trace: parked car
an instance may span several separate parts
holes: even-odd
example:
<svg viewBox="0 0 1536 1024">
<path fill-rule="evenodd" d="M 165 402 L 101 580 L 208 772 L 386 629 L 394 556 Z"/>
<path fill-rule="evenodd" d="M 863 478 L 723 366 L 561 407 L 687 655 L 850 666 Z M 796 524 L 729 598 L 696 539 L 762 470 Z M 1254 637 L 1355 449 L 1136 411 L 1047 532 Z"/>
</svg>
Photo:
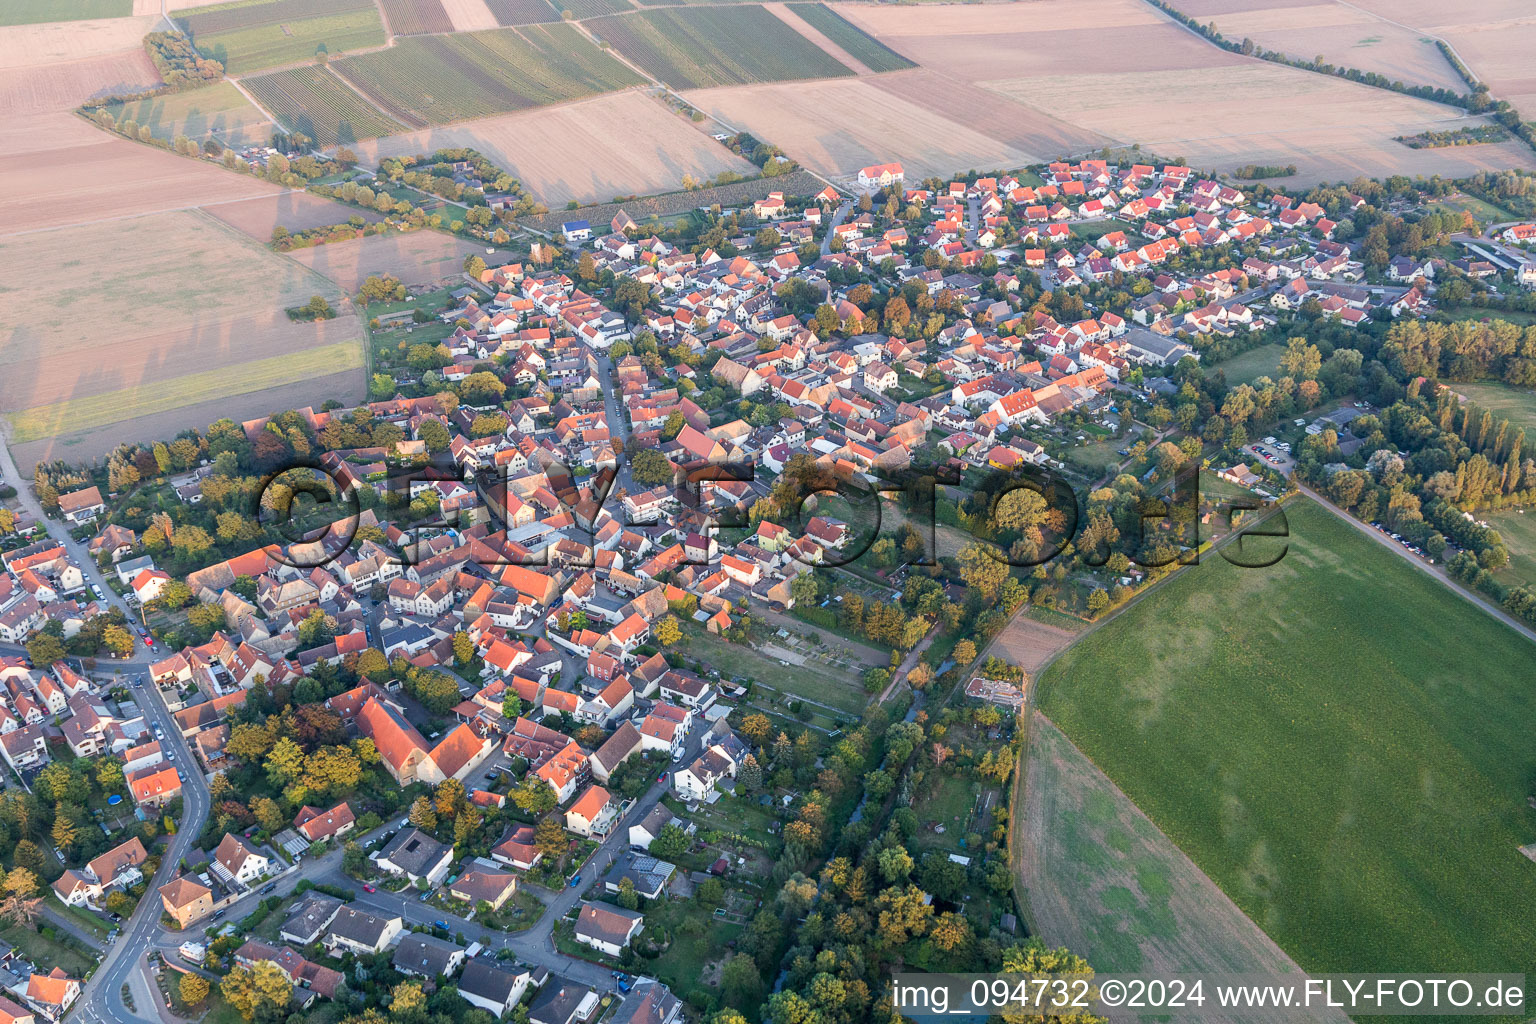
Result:
<svg viewBox="0 0 1536 1024">
<path fill-rule="evenodd" d="M 446 921 L 438 920 L 434 922 L 433 926 L 446 932 L 450 930 L 449 926 Z"/>
<path fill-rule="evenodd" d="M 368 893 L 375 893 L 377 890 L 373 885 L 369 884 L 364 884 L 363 887 L 364 891 Z"/>
<path fill-rule="evenodd" d="M 576 888 L 582 880 L 580 874 L 576 874 L 571 880 L 568 887 L 572 888 Z"/>
<path fill-rule="evenodd" d="M 274 882 L 266 885 L 260 891 L 261 896 L 274 892 L 278 884 Z"/>
</svg>

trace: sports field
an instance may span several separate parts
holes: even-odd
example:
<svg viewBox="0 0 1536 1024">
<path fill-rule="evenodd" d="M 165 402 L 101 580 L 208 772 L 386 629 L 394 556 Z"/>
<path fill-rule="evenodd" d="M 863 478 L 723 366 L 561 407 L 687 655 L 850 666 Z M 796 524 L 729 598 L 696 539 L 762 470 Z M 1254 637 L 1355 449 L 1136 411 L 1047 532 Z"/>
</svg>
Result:
<svg viewBox="0 0 1536 1024">
<path fill-rule="evenodd" d="M 678 89 L 853 75 L 853 71 L 761 5 L 743 4 L 734 6 L 658 9 L 591 20 L 586 27 L 651 75 Z"/>
<path fill-rule="evenodd" d="M 391 115 L 410 126 L 421 127 L 519 110 L 641 84 L 638 75 L 565 24 L 552 24 L 457 35 L 408 37 L 388 49 L 331 62 L 332 66 Z"/>
<path fill-rule="evenodd" d="M 321 54 L 335 55 L 344 51 L 385 44 L 386 38 L 378 7 L 370 0 L 241 0 L 235 3 L 200 8 L 177 19 L 201 52 L 223 63 L 231 74 L 241 74 L 274 66 L 313 60 Z"/>
<path fill-rule="evenodd" d="M 1303 502 L 1289 508 L 1290 540 L 1286 557 L 1268 569 L 1239 569 L 1216 557 L 1184 572 L 1081 641 L 1046 672 L 1042 685 L 1043 710 L 1209 876 L 1304 969 L 1324 971 L 1489 970 L 1536 971 L 1536 917 L 1510 909 L 1536 905 L 1536 866 L 1517 849 L 1536 840 L 1536 815 L 1526 805 L 1536 764 L 1536 696 L 1529 685 L 1533 648 L 1526 641 L 1316 505 Z"/>
<path fill-rule="evenodd" d="M 1495 418 L 1505 418 L 1522 427 L 1529 433 L 1536 435 L 1536 391 L 1512 387 L 1499 383 L 1457 383 L 1450 384 L 1451 389 L 1478 405 L 1491 411 Z"/>
</svg>

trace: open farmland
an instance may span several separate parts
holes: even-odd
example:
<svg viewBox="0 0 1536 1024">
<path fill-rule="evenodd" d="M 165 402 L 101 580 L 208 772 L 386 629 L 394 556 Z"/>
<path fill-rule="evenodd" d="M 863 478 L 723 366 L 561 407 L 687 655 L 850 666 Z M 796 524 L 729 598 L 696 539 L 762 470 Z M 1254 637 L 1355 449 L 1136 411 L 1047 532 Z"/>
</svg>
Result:
<svg viewBox="0 0 1536 1024">
<path fill-rule="evenodd" d="M 440 0 L 380 0 L 390 34 L 400 35 L 453 32 L 455 26 Z"/>
<path fill-rule="evenodd" d="M 356 148 L 366 163 L 388 156 L 412 155 L 460 145 L 474 148 L 522 181 L 524 188 L 553 210 L 572 200 L 587 203 L 622 195 L 667 192 L 680 188 L 685 174 L 701 181 L 728 170 L 748 176 L 757 170 L 653 98 L 632 90 L 572 103 L 383 138 Z"/>
<path fill-rule="evenodd" d="M 0 27 L 0 68 L 42 68 L 53 64 L 112 54 L 117 55 L 130 50 L 142 50 L 142 38 L 151 30 L 156 17 L 124 17 L 116 18 Z"/>
<path fill-rule="evenodd" d="M 465 32 L 492 29 L 499 25 L 496 17 L 487 5 L 486 0 L 442 0 L 443 7 L 448 15 L 455 31 Z"/>
<path fill-rule="evenodd" d="M 386 43 L 386 37 L 377 6 L 370 0 L 243 0 L 239 3 L 199 9 L 177 19 L 201 52 L 223 63 L 231 74 L 241 74 L 273 66 L 313 60 L 321 53 L 332 54 Z"/>
<path fill-rule="evenodd" d="M 13 25 L 107 18 L 125 17 L 134 13 L 133 0 L 7 0 L 0 8 L 0 25 Z"/>
<path fill-rule="evenodd" d="M 296 250 L 282 257 L 322 275 L 350 294 L 357 292 L 368 275 L 391 274 L 409 286 L 435 284 L 448 280 L 462 280 L 464 257 L 481 254 L 489 264 L 497 257 L 486 254 L 485 247 L 447 234 L 425 229 L 408 233 L 395 232 Z"/>
<path fill-rule="evenodd" d="M 568 11 L 577 19 L 585 19 L 634 10 L 634 6 L 627 0 L 549 0 L 562 13 Z"/>
<path fill-rule="evenodd" d="M 591 31 L 647 72 L 675 88 L 703 88 L 711 86 L 853 75 L 852 71 L 759 4 L 735 6 L 648 10 L 631 14 L 597 19 L 587 24 Z"/>
<path fill-rule="evenodd" d="M 272 121 L 228 81 L 181 93 L 170 93 L 127 103 L 109 103 L 106 108 L 116 120 L 132 119 L 141 125 L 148 125 L 158 139 L 172 140 L 179 134 L 199 142 L 212 136 L 227 145 L 242 146 L 267 143 L 272 131 Z"/>
<path fill-rule="evenodd" d="M 303 66 L 243 80 L 243 85 L 287 127 L 305 134 L 322 146 L 349 145 L 359 140 L 398 131 L 401 126 L 378 110 L 336 77 L 328 68 Z"/>
<path fill-rule="evenodd" d="M 74 114 L 58 112 L 11 117 L 0 124 L 0 179 L 7 183 L 0 195 L 0 237 L 100 219 L 107 219 L 275 194 L 283 189 L 254 177 L 235 174 L 206 162 L 193 161 L 107 133 Z"/>
<path fill-rule="evenodd" d="M 483 0 L 498 24 L 505 26 L 511 26 L 560 21 L 561 15 L 547 0 Z"/>
<path fill-rule="evenodd" d="M 366 223 L 376 223 L 385 219 L 383 214 L 350 206 L 306 192 L 295 191 L 278 195 L 222 204 L 208 208 L 207 213 L 263 243 L 271 240 L 274 228 L 281 227 L 297 232 L 317 227 L 346 223 L 356 216 Z"/>
<path fill-rule="evenodd" d="M 419 127 L 519 110 L 640 84 L 637 75 L 592 44 L 569 25 L 555 24 L 450 36 L 410 37 L 390 48 L 333 62 L 332 66 L 403 123 Z"/>
<path fill-rule="evenodd" d="M 689 102 L 715 117 L 748 130 L 758 138 L 772 139 L 803 165 L 828 176 L 849 175 L 871 163 L 900 159 L 910 176 L 947 175 L 970 168 L 1016 167 L 1040 160 L 1042 155 L 1026 152 L 967 127 L 946 114 L 882 92 L 868 79 L 746 86 L 692 91 L 684 95 Z"/>
<path fill-rule="evenodd" d="M 872 71 L 881 72 L 911 68 L 916 66 L 913 62 L 890 48 L 850 22 L 824 3 L 792 3 L 787 6 L 790 11 L 801 18 Z"/>
<path fill-rule="evenodd" d="M 1185 570 L 1072 647 L 1042 678 L 1043 709 L 1197 865 L 1306 970 L 1394 971 L 1433 961 L 1445 970 L 1532 970 L 1536 965 L 1536 920 L 1508 908 L 1536 904 L 1536 870 L 1516 849 L 1536 837 L 1536 818 L 1525 804 L 1536 759 L 1529 740 L 1536 725 L 1529 642 L 1314 503 L 1290 507 L 1288 553 L 1269 569 L 1240 569 L 1217 557 Z"/>
<path fill-rule="evenodd" d="M 0 107 L 9 115 L 69 110 L 96 99 L 145 91 L 160 85 L 159 75 L 142 47 L 116 54 L 89 57 L 71 61 L 24 68 L 0 68 Z"/>
</svg>

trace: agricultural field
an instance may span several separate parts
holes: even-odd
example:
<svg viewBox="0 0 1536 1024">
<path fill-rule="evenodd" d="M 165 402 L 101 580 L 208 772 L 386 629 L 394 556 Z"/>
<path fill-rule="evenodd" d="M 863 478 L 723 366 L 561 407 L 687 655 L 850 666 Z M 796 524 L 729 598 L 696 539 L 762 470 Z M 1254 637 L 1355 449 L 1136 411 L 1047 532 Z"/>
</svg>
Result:
<svg viewBox="0 0 1536 1024">
<path fill-rule="evenodd" d="M 487 253 L 485 246 L 432 230 L 422 230 L 408 233 L 394 232 L 292 251 L 282 257 L 323 276 L 351 295 L 356 293 L 369 275 L 390 274 L 409 286 L 436 284 L 448 280 L 462 280 L 463 260 L 470 255 L 482 255 L 489 265 L 499 257 Z M 503 252 L 502 258 L 510 258 L 510 252 Z"/>
<path fill-rule="evenodd" d="M 331 65 L 394 117 L 411 126 L 420 127 L 530 108 L 641 84 L 634 73 L 579 34 L 571 25 L 555 24 L 450 36 L 410 37 L 385 50 L 334 61 Z"/>
<path fill-rule="evenodd" d="M 455 31 L 465 32 L 492 29 L 498 26 L 498 21 L 487 5 L 486 0 L 441 0 L 443 6 Z"/>
<path fill-rule="evenodd" d="M 275 228 L 282 227 L 295 233 L 312 228 L 345 223 L 355 216 L 368 223 L 376 223 L 385 219 L 383 214 L 350 206 L 306 192 L 295 191 L 272 196 L 221 204 L 209 208 L 206 212 L 260 242 L 270 242 Z"/>
<path fill-rule="evenodd" d="M 149 90 L 160 84 L 159 75 L 142 47 L 115 54 L 84 58 L 64 63 L 22 68 L 0 68 L 0 107 L 10 115 L 71 110 L 92 100 Z"/>
<path fill-rule="evenodd" d="M 268 117 L 256 107 L 232 84 L 225 81 L 194 90 L 157 96 L 127 103 L 110 103 L 105 108 L 119 123 L 126 118 L 148 126 L 158 139 L 172 140 L 179 134 L 199 142 L 211 136 L 229 147 L 268 143 L 273 127 Z"/>
<path fill-rule="evenodd" d="M 870 70 L 878 73 L 916 67 L 915 63 L 893 50 L 850 22 L 824 3 L 792 3 L 787 5 L 790 11 L 801 18 Z"/>
<path fill-rule="evenodd" d="M 1512 387 L 1501 383 L 1457 383 L 1449 385 L 1456 392 L 1482 407 L 1490 410 L 1496 418 L 1506 418 L 1525 429 L 1529 435 L 1536 436 L 1536 391 Z"/>
<path fill-rule="evenodd" d="M 378 110 L 324 67 L 303 66 L 243 80 L 242 84 L 289 129 L 299 131 L 315 140 L 320 146 L 350 145 L 360 140 L 399 131 L 402 126 Z"/>
<path fill-rule="evenodd" d="M 1042 678 L 1043 711 L 1254 921 L 1306 970 L 1394 971 L 1433 961 L 1447 969 L 1531 970 L 1536 964 L 1536 921 L 1507 909 L 1536 902 L 1536 874 L 1517 848 L 1536 837 L 1536 818 L 1525 804 L 1536 759 L 1529 742 L 1536 716 L 1529 692 L 1529 642 L 1317 505 L 1302 501 L 1290 507 L 1288 553 L 1269 569 L 1240 569 L 1217 557 L 1185 570 L 1072 647 Z"/>
<path fill-rule="evenodd" d="M 16 25 L 107 18 L 125 17 L 134 13 L 134 0 L 8 0 L 0 8 L 0 25 Z"/>
<path fill-rule="evenodd" d="M 202 53 L 223 63 L 231 74 L 242 74 L 280 65 L 314 60 L 317 56 L 382 45 L 387 41 L 377 6 L 370 0 L 241 0 L 235 3 L 200 9 L 176 18 Z"/>
<path fill-rule="evenodd" d="M 799 79 L 851 76 L 854 72 L 759 4 L 734 6 L 652 10 L 593 20 L 588 26 L 592 32 L 650 74 L 678 89 Z"/>
<path fill-rule="evenodd" d="M 493 15 L 496 23 L 505 26 L 512 26 L 560 21 L 561 16 L 554 6 L 546 0 L 484 0 L 485 5 Z"/>
<path fill-rule="evenodd" d="M 1531 17 L 1531 6 L 1523 0 L 1486 0 L 1475 5 L 1450 5 L 1424 0 L 1363 0 L 1358 6 L 1448 41 L 1474 73 L 1489 86 L 1494 98 L 1510 101 L 1529 120 L 1536 109 L 1536 78 L 1531 71 L 1531 54 L 1536 46 L 1536 22 Z"/>
<path fill-rule="evenodd" d="M 1007 144 L 955 121 L 952 116 L 914 101 L 884 93 L 870 78 L 741 86 L 685 92 L 687 101 L 714 117 L 747 130 L 759 138 L 772 139 L 802 165 L 828 176 L 853 175 L 862 165 L 898 159 L 915 179 L 931 175 L 945 176 L 973 167 L 1016 167 L 1039 160 L 1040 156 Z"/>
<path fill-rule="evenodd" d="M 635 9 L 629 0 L 549 0 L 560 13 L 570 12 L 575 19 L 580 20 L 631 11 Z"/>
<path fill-rule="evenodd" d="M 8 183 L 0 198 L 0 238 L 84 222 L 276 194 L 281 188 L 250 176 L 234 174 L 206 162 L 193 161 L 107 133 L 70 112 L 21 115 L 0 122 L 0 179 Z"/>
<path fill-rule="evenodd" d="M 1024 799 L 1015 834 L 1021 840 L 1022 890 L 1038 933 L 1051 946 L 1064 945 L 1090 960 L 1097 970 L 1127 972 L 1294 973 L 1297 965 L 1245 915 L 1045 717 L 1035 713 L 1030 725 Z M 1325 1019 L 1342 1024 L 1349 1019 L 1340 1014 Z"/>
<path fill-rule="evenodd" d="M 151 29 L 156 19 L 152 17 L 118 17 L 106 19 L 0 26 L 0 68 L 40 68 L 59 63 L 112 54 L 119 54 L 132 49 L 142 50 L 142 39 Z"/>
<path fill-rule="evenodd" d="M 727 170 L 749 176 L 757 170 L 650 96 L 634 91 L 625 91 L 532 111 L 526 111 L 382 138 L 355 148 L 366 163 L 388 156 L 413 155 L 444 147 L 471 146 L 521 180 L 525 189 L 553 210 L 572 200 L 584 203 L 604 201 L 618 195 L 663 193 L 680 189 L 684 174 L 702 181 Z"/>
<path fill-rule="evenodd" d="M 456 29 L 453 22 L 440 0 L 380 0 L 381 5 L 390 33 L 397 36 L 404 35 L 451 32 Z"/>
</svg>

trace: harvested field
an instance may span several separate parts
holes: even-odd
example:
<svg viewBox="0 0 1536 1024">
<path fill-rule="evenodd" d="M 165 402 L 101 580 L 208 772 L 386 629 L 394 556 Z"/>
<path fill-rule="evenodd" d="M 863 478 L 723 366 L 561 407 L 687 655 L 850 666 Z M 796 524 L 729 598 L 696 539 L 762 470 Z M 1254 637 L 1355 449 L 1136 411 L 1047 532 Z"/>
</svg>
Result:
<svg viewBox="0 0 1536 1024">
<path fill-rule="evenodd" d="M 678 89 L 853 75 L 852 71 L 762 6 L 754 5 L 648 10 L 627 15 L 596 19 L 588 25 L 591 31 L 651 75 Z"/>
<path fill-rule="evenodd" d="M 0 68 L 0 107 L 9 115 L 71 110 L 93 99 L 147 90 L 160 84 L 158 73 L 141 47 L 118 53 L 34 67 Z"/>
<path fill-rule="evenodd" d="M 545 109 L 474 121 L 379 139 L 356 148 L 365 163 L 387 156 L 411 155 L 460 146 L 473 147 L 523 182 L 525 188 L 553 210 L 573 199 L 582 202 L 602 201 L 618 195 L 660 193 L 680 188 L 685 174 L 702 181 L 727 169 L 745 175 L 757 173 L 755 168 L 655 100 L 639 92 L 629 91 Z"/>
<path fill-rule="evenodd" d="M 553 22 L 561 20 L 560 13 L 546 0 L 483 0 L 498 24 L 508 26 Z"/>
<path fill-rule="evenodd" d="M 1468 88 L 1431 40 L 1421 32 L 1385 21 L 1355 7 L 1328 2 L 1306 6 L 1259 9 L 1236 13 L 1216 13 L 1213 18 L 1219 30 L 1230 39 L 1252 38 L 1261 47 L 1308 59 L 1320 55 L 1335 65 L 1375 72 L 1403 82 L 1447 89 L 1459 94 Z"/>
<path fill-rule="evenodd" d="M 935 175 L 945 176 L 971 168 L 1013 168 L 1040 161 L 1048 154 L 1030 153 L 987 136 L 955 121 L 951 116 L 880 91 L 866 79 L 752 86 L 692 91 L 685 95 L 689 102 L 716 117 L 742 127 L 759 138 L 772 140 L 803 165 L 830 176 L 854 174 L 862 165 L 899 159 L 913 178 Z"/>
<path fill-rule="evenodd" d="M 36 441 L 11 444 L 12 455 L 24 473 L 39 462 L 62 458 L 74 462 L 102 458 L 124 442 L 148 442 L 174 437 L 179 430 L 189 427 L 200 429 L 225 416 L 238 422 L 270 414 L 274 411 L 320 405 L 324 400 L 334 398 L 346 406 L 356 405 L 367 397 L 362 374 L 356 367 L 322 376 L 313 375 L 288 383 L 251 391 L 244 384 L 216 398 L 192 403 L 164 412 L 144 412 L 130 420 L 117 421 L 102 427 L 61 434 Z"/>
<path fill-rule="evenodd" d="M 384 219 L 383 215 L 373 211 L 359 209 L 305 192 L 292 192 L 279 195 L 223 204 L 209 208 L 206 212 L 262 243 L 270 241 L 274 228 L 281 226 L 294 233 L 312 228 L 344 223 L 356 216 L 369 223 L 376 223 Z"/>
<path fill-rule="evenodd" d="M 156 19 L 151 17 L 126 17 L 109 19 L 22 25 L 0 28 L 0 68 L 26 67 L 37 68 L 52 64 L 141 49 L 143 36 L 149 32 Z"/>
<path fill-rule="evenodd" d="M 464 257 L 473 254 L 484 256 L 489 264 L 495 257 L 486 255 L 484 246 L 431 230 L 423 230 L 411 233 L 392 233 L 294 251 L 282 257 L 315 271 L 350 294 L 356 293 L 369 275 L 388 273 L 410 286 L 433 284 L 461 277 Z"/>
<path fill-rule="evenodd" d="M 390 33 L 397 35 L 452 32 L 456 28 L 440 0 L 380 0 Z"/>
<path fill-rule="evenodd" d="M 913 62 L 872 37 L 823 3 L 794 3 L 786 5 L 775 5 L 775 11 L 786 6 L 791 15 L 801 19 L 866 68 L 876 73 L 911 68 L 916 66 Z"/>
<path fill-rule="evenodd" d="M 406 124 L 419 127 L 525 109 L 640 84 L 634 72 L 598 48 L 570 25 L 552 24 L 461 35 L 405 38 L 389 49 L 335 61 L 330 65 L 392 115 Z"/>
<path fill-rule="evenodd" d="M 371 0 L 242 0 L 238 3 L 200 9 L 177 19 L 201 52 L 223 63 L 231 74 L 240 74 L 284 64 L 314 60 L 319 53 L 331 54 L 385 44 L 386 37 L 378 9 Z"/>
<path fill-rule="evenodd" d="M 1013 852 L 1023 869 L 1022 894 L 1039 935 L 1051 946 L 1068 946 L 1102 972 L 1296 973 L 1299 967 L 1170 841 L 1134 804 L 1045 717 L 1036 712 L 1031 720 L 1024 800 L 1014 834 L 1023 849 Z M 1339 1014 L 1320 1018 L 1343 1024 L 1349 1019 Z M 1211 1020 L 1237 1020 L 1217 1013 Z"/>
<path fill-rule="evenodd" d="M 397 131 L 401 126 L 378 110 L 325 67 L 302 66 L 243 80 L 242 84 L 285 125 L 312 138 L 321 146 L 350 145 L 361 139 Z"/>
<path fill-rule="evenodd" d="M 1028 678 L 1032 678 L 1060 652 L 1072 643 L 1079 632 L 1035 619 L 1027 610 L 1015 616 L 986 653 L 994 654 L 1023 669 Z"/>
<path fill-rule="evenodd" d="M 1246 164 L 1297 164 L 1300 175 L 1285 180 L 1293 185 L 1365 175 L 1440 173 L 1460 177 L 1482 169 L 1536 166 L 1531 150 L 1508 143 L 1434 150 L 1412 150 L 1393 141 L 1393 136 L 1486 121 L 1461 116 L 1452 108 L 1340 80 L 1258 61 L 1241 60 L 1236 64 L 1187 68 L 1179 71 L 1135 71 L 1036 76 L 982 83 L 1003 95 L 1126 143 L 1138 142 L 1149 150 L 1199 166 L 1226 169 Z M 1144 103 L 1126 102 L 1129 96 L 1147 97 Z"/>
<path fill-rule="evenodd" d="M 986 136 L 1035 156 L 1037 162 L 1078 155 L 1111 143 L 1108 137 L 1005 98 L 996 92 L 925 69 L 909 72 L 878 76 L 867 83 L 918 107 L 939 112 L 966 111 L 966 125 Z"/>
<path fill-rule="evenodd" d="M 232 84 L 226 81 L 191 91 L 162 95 L 128 103 L 112 103 L 105 107 L 120 123 L 126 117 L 149 127 L 157 138 L 172 140 L 179 134 L 197 141 L 213 136 L 228 146 L 265 145 L 273 130 L 272 122 Z"/>
<path fill-rule="evenodd" d="M 622 209 L 647 230 L 660 230 L 662 221 L 678 214 L 718 204 L 724 209 L 738 209 L 774 191 L 782 192 L 788 197 L 809 199 L 824 187 L 824 181 L 804 169 L 767 179 L 762 177 L 688 191 L 680 191 L 581 207 L 578 216 L 598 225 L 608 222 Z M 519 217 L 516 223 L 547 232 L 559 231 L 561 223 L 573 217 L 569 211 L 557 210 L 549 213 Z"/>
<path fill-rule="evenodd" d="M 442 0 L 442 4 L 449 17 L 455 31 L 465 32 L 492 29 L 498 27 L 498 21 L 487 5 L 486 0 Z"/>
<path fill-rule="evenodd" d="M 0 9 L 0 25 L 17 25 L 50 22 L 61 22 L 91 19 L 125 17 L 134 13 L 134 0 L 8 0 Z"/>
<path fill-rule="evenodd" d="M 0 241 L 0 264 L 8 287 L 0 301 L 0 322 L 14 325 L 0 337 L 0 364 L 6 368 L 0 388 L 0 409 L 14 411 L 131 387 L 245 360 L 252 352 L 265 356 L 297 352 L 313 346 L 318 338 L 356 332 L 346 317 L 319 325 L 291 323 L 282 310 L 318 293 L 339 304 L 342 296 L 330 283 L 210 216 L 195 212 L 173 212 L 13 237 Z M 106 335 L 76 330 L 79 309 L 87 305 L 114 329 Z M 111 360 L 91 358 L 106 337 L 111 341 Z"/>
<path fill-rule="evenodd" d="M 1527 5 L 1521 13 L 1523 17 L 1494 20 L 1489 13 L 1478 10 L 1479 19 L 1473 24 L 1443 25 L 1444 13 L 1440 15 L 1441 25 L 1431 29 L 1448 40 L 1467 64 L 1489 87 L 1494 98 L 1508 100 L 1528 121 L 1536 117 L 1536 62 L 1532 56 L 1536 51 L 1536 19 Z"/>
<path fill-rule="evenodd" d="M 0 232 L 10 235 L 103 219 L 118 219 L 147 213 L 275 194 L 283 191 L 279 186 L 221 169 L 208 162 L 193 161 L 107 133 L 71 113 L 48 113 L 9 118 L 0 128 L 0 177 L 8 186 L 0 196 Z"/>
</svg>

